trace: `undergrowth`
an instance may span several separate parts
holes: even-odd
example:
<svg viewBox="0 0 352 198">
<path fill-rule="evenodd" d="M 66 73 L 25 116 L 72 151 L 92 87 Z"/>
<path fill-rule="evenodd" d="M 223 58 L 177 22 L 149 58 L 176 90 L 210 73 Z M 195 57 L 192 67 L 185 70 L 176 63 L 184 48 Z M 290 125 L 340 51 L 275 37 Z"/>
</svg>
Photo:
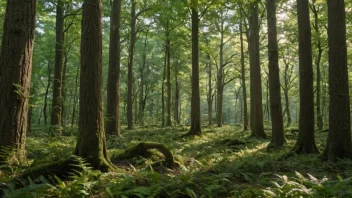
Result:
<svg viewBox="0 0 352 198">
<path fill-rule="evenodd" d="M 70 156 L 75 146 L 76 137 L 72 135 L 61 137 L 51 137 L 43 130 L 36 130 L 29 135 L 27 142 L 27 163 L 19 165 L 1 165 L 0 178 L 3 197 L 145 197 L 284 197 L 352 197 L 352 160 L 342 160 L 335 163 L 322 162 L 316 155 L 294 155 L 287 159 L 283 157 L 292 147 L 296 140 L 296 136 L 289 136 L 288 142 L 282 150 L 267 151 L 266 147 L 270 140 L 262 140 L 248 139 L 249 131 L 243 132 L 240 127 L 226 126 L 221 128 L 209 127 L 203 127 L 204 136 L 181 138 L 186 130 L 182 127 L 166 128 L 148 127 L 140 128 L 130 131 L 122 131 L 122 137 L 107 136 L 107 143 L 109 156 L 118 155 L 129 147 L 143 141 L 163 143 L 169 147 L 180 166 L 174 169 L 169 169 L 160 164 L 156 167 L 155 162 L 163 160 L 163 156 L 155 150 L 152 156 L 146 157 L 137 156 L 127 160 L 114 162 L 120 171 L 104 173 L 92 170 L 82 158 L 77 158 L 80 171 L 72 172 L 68 180 L 62 180 L 55 176 L 42 176 L 33 180 L 29 178 L 19 181 L 19 187 L 7 182 L 11 180 L 25 170 L 31 167 L 59 160 Z M 316 141 L 320 151 L 324 149 L 327 133 L 317 133 Z M 240 144 L 229 144 L 230 140 L 235 140 Z"/>
</svg>

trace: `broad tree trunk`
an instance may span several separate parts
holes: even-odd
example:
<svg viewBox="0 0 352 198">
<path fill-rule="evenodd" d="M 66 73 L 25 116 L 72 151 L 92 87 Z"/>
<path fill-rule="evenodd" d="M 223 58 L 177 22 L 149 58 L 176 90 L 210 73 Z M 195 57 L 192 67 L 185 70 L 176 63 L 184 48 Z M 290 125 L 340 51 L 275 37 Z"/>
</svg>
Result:
<svg viewBox="0 0 352 198">
<path fill-rule="evenodd" d="M 106 132 L 110 134 L 114 134 L 120 137 L 120 63 L 121 59 L 120 50 L 120 34 L 121 12 L 121 0 L 113 0 L 112 4 L 111 13 L 110 35 L 109 54 L 109 69 L 107 85 L 107 114 L 105 124 L 106 122 Z"/>
<path fill-rule="evenodd" d="M 248 130 L 248 115 L 247 108 L 248 110 L 247 103 L 247 95 L 246 88 L 245 63 L 244 47 L 243 40 L 242 19 L 243 21 L 242 13 L 241 11 L 241 18 L 240 16 L 241 21 L 239 27 L 240 25 L 240 34 L 241 52 L 241 73 L 242 87 L 243 105 L 243 118 L 244 116 L 243 125 L 243 129 L 244 131 Z"/>
<path fill-rule="evenodd" d="M 128 89 L 127 100 L 127 129 L 132 129 L 133 127 L 133 86 L 134 76 L 133 72 L 134 60 L 134 51 L 136 36 L 136 2 L 137 1 L 133 0 L 130 2 L 132 3 L 131 10 L 131 19 L 130 26 L 131 26 L 129 55 L 128 70 L 128 81 L 127 85 Z"/>
<path fill-rule="evenodd" d="M 330 95 L 329 118 L 329 130 L 326 149 L 325 147 L 323 155 L 328 161 L 335 161 L 339 158 L 352 158 L 351 130 L 350 125 L 350 99 L 349 95 L 348 72 L 347 57 L 346 34 L 346 17 L 344 0 L 328 0 L 328 32 L 329 54 L 329 91 Z"/>
<path fill-rule="evenodd" d="M 261 73 L 260 63 L 259 44 L 259 34 L 258 7 L 258 0 L 250 5 L 250 17 L 249 21 L 250 35 L 250 40 L 249 44 L 250 52 L 250 84 L 251 90 L 250 88 L 251 96 L 251 118 L 252 116 L 251 130 L 252 132 L 251 137 L 260 138 L 266 138 L 266 135 L 264 131 L 263 120 L 262 94 Z"/>
<path fill-rule="evenodd" d="M 313 82 L 312 52 L 311 41 L 311 33 L 309 11 L 308 4 L 308 0 L 297 0 L 297 14 L 298 18 L 299 40 L 299 59 L 300 89 L 300 103 L 299 126 L 299 136 L 297 141 L 293 149 L 294 153 L 300 154 L 317 153 L 318 151 L 315 143 L 314 126 L 314 105 Z"/>
<path fill-rule="evenodd" d="M 102 99 L 103 95 L 102 88 L 102 19 L 102 0 L 87 0 L 83 2 L 82 21 L 81 59 L 80 92 L 79 129 L 79 134 L 77 142 L 76 149 L 74 154 L 83 158 L 95 169 L 98 169 L 102 171 L 107 171 L 112 168 L 111 162 L 109 160 L 107 153 L 105 133 L 103 123 L 103 116 Z"/>
<path fill-rule="evenodd" d="M 64 49 L 64 45 L 63 47 L 64 41 L 64 4 L 63 0 L 58 0 L 56 8 L 56 36 L 55 59 L 54 79 L 53 88 L 53 98 L 52 102 L 51 121 L 50 126 L 51 124 L 51 134 L 53 135 L 57 134 L 62 135 L 61 125 L 62 107 L 62 88 L 63 90 L 62 81 L 63 71 Z"/>
<path fill-rule="evenodd" d="M 277 38 L 276 15 L 276 0 L 267 0 L 267 13 L 268 35 L 268 42 L 269 64 L 269 78 L 270 100 L 271 115 L 272 127 L 272 138 L 268 148 L 274 147 L 275 148 L 279 148 L 283 146 L 286 141 L 284 134 L 283 125 L 282 107 L 281 103 L 280 80 L 279 68 L 278 57 L 278 45 Z"/>
<path fill-rule="evenodd" d="M 201 130 L 200 109 L 200 102 L 199 79 L 199 25 L 198 4 L 198 0 L 192 0 L 191 3 L 191 10 L 192 32 L 192 87 L 191 110 L 191 127 L 189 131 L 190 136 L 191 135 L 200 135 L 202 134 Z"/>
<path fill-rule="evenodd" d="M 25 144 L 27 128 L 28 102 L 29 101 L 32 63 L 33 44 L 35 28 L 36 0 L 13 0 L 7 1 L 2 42 L 2 48 L 0 54 L 0 148 L 5 147 L 11 148 L 15 151 L 12 156 L 6 156 L 2 155 L 0 158 L 0 163 L 8 159 L 13 158 L 22 161 L 25 157 Z"/>
</svg>

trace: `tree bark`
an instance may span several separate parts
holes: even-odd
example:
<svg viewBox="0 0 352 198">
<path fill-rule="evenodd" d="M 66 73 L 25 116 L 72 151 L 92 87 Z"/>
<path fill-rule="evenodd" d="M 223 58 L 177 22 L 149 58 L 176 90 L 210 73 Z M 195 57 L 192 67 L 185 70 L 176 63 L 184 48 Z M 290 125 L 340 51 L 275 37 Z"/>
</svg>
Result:
<svg viewBox="0 0 352 198">
<path fill-rule="evenodd" d="M 217 115 L 216 117 L 217 121 L 217 125 L 218 127 L 222 127 L 223 125 L 223 99 L 224 79 L 224 60 L 223 56 L 224 40 L 224 21 L 221 16 L 221 22 L 220 26 L 218 30 L 220 33 L 220 37 L 219 56 L 219 65 L 217 73 L 217 112 L 216 110 Z"/>
<path fill-rule="evenodd" d="M 108 134 L 112 134 L 120 136 L 120 63 L 121 59 L 120 50 L 120 34 L 121 12 L 121 0 L 113 0 L 112 4 L 111 13 L 110 35 L 109 54 L 109 68 L 107 88 L 107 114 L 105 124 L 106 122 L 106 131 Z"/>
<path fill-rule="evenodd" d="M 311 41 L 311 33 L 309 11 L 308 4 L 308 0 L 297 0 L 297 14 L 298 18 L 299 40 L 299 55 L 300 93 L 300 103 L 299 126 L 299 136 L 297 141 L 293 149 L 294 153 L 300 154 L 317 153 L 318 151 L 315 143 L 314 126 L 314 105 L 313 82 L 312 52 Z"/>
<path fill-rule="evenodd" d="M 259 42 L 259 33 L 258 8 L 258 0 L 250 5 L 250 11 L 251 13 L 249 21 L 250 35 L 249 47 L 250 55 L 250 79 L 251 111 L 251 118 L 252 116 L 251 130 L 252 132 L 251 137 L 258 138 L 266 138 L 266 135 L 264 131 L 263 120 L 262 94 L 261 71 L 260 65 Z"/>
<path fill-rule="evenodd" d="M 82 21 L 81 60 L 80 106 L 79 115 L 79 134 L 77 142 L 76 149 L 74 154 L 83 158 L 95 169 L 106 171 L 113 168 L 109 160 L 107 153 L 105 133 L 103 124 L 102 93 L 102 22 L 102 0 L 87 0 L 83 2 Z"/>
<path fill-rule="evenodd" d="M 131 10 L 131 20 L 130 24 L 131 28 L 130 39 L 129 58 L 128 65 L 128 81 L 127 85 L 128 89 L 127 100 L 127 129 L 132 129 L 133 127 L 133 92 L 134 76 L 133 72 L 134 60 L 134 51 L 136 36 L 136 2 L 137 1 L 133 0 L 130 2 L 132 3 Z"/>
<path fill-rule="evenodd" d="M 192 0 L 191 3 L 191 10 L 192 32 L 192 87 L 191 110 L 191 126 L 189 131 L 188 134 L 193 135 L 201 135 L 202 133 L 201 129 L 200 110 L 200 102 L 199 79 L 199 27 L 198 4 L 198 0 Z"/>
<path fill-rule="evenodd" d="M 35 24 L 36 6 L 36 0 L 13 0 L 7 1 L 6 12 L 4 23 L 4 29 L 2 41 L 2 48 L 0 54 L 0 150 L 4 147 L 9 147 L 9 149 L 14 149 L 14 153 L 7 156 L 2 155 L 0 158 L 0 163 L 10 158 L 22 161 L 25 157 L 25 144 L 27 128 L 28 103 L 29 99 L 32 65 L 32 59 Z"/>
<path fill-rule="evenodd" d="M 56 8 L 56 36 L 55 59 L 54 79 L 53 86 L 53 96 L 52 105 L 50 129 L 52 135 L 59 134 L 61 137 L 62 133 L 61 125 L 62 107 L 62 87 L 63 89 L 62 83 L 63 71 L 64 49 L 64 45 L 63 47 L 64 41 L 64 4 L 63 0 L 58 0 Z"/>
<path fill-rule="evenodd" d="M 351 130 L 350 125 L 350 103 L 348 79 L 347 51 L 346 38 L 346 17 L 344 0 L 328 0 L 328 32 L 329 54 L 329 91 L 330 95 L 329 112 L 329 130 L 326 149 L 325 147 L 323 155 L 328 161 L 336 161 L 337 158 L 352 158 Z"/>
<path fill-rule="evenodd" d="M 321 43 L 320 28 L 319 23 L 318 10 L 317 10 L 315 5 L 315 1 L 313 1 L 311 8 L 312 11 L 314 16 L 314 22 L 313 26 L 316 34 L 317 40 L 317 44 L 318 54 L 315 61 L 316 69 L 316 102 L 317 108 L 316 106 L 317 120 L 317 124 L 318 130 L 322 130 L 323 126 L 323 122 L 321 108 L 321 77 L 320 64 L 323 51 Z"/>
<path fill-rule="evenodd" d="M 281 103 L 280 82 L 279 68 L 278 57 L 278 49 L 276 19 L 276 0 L 267 0 L 266 3 L 267 13 L 268 35 L 268 43 L 269 65 L 269 80 L 270 100 L 270 104 L 272 127 L 272 137 L 271 141 L 268 146 L 268 148 L 281 148 L 286 141 L 284 134 L 283 125 L 282 107 Z"/>
<path fill-rule="evenodd" d="M 166 126 L 170 126 L 172 125 L 171 120 L 171 44 L 170 35 L 169 24 L 169 20 L 167 20 L 166 31 L 166 44 L 167 62 L 167 68 L 166 66 L 167 74 L 167 113 Z"/>
<path fill-rule="evenodd" d="M 247 97 L 246 86 L 246 82 L 245 77 L 246 79 L 245 72 L 245 60 L 244 49 L 243 36 L 242 23 L 243 18 L 242 16 L 242 12 L 240 12 L 241 16 L 240 18 L 241 20 L 239 27 L 240 29 L 240 35 L 241 53 L 241 73 L 242 87 L 243 105 L 243 118 L 244 116 L 243 125 L 243 129 L 244 131 L 248 130 L 248 115 L 247 108 L 248 110 L 247 103 Z"/>
</svg>

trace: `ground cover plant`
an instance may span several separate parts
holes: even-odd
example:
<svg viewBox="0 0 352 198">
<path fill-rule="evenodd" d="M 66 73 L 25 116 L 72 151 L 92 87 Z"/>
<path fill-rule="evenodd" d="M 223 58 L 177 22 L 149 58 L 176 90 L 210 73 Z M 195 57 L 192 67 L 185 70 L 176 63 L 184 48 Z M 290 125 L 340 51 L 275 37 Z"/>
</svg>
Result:
<svg viewBox="0 0 352 198">
<path fill-rule="evenodd" d="M 82 158 L 77 158 L 80 170 L 71 172 L 69 177 L 63 180 L 54 175 L 42 175 L 37 178 L 21 178 L 16 185 L 7 182 L 34 166 L 38 166 L 68 157 L 74 149 L 75 136 L 51 137 L 40 129 L 28 137 L 28 163 L 21 166 L 2 165 L 0 177 L 2 181 L 1 188 L 5 197 L 143 197 L 301 197 L 352 197 L 352 160 L 340 160 L 336 163 L 322 161 L 318 155 L 287 155 L 292 147 L 297 137 L 291 134 L 291 130 L 286 131 L 289 137 L 287 145 L 281 150 L 266 150 L 269 140 L 260 140 L 249 138 L 250 133 L 236 126 L 225 126 L 221 128 L 213 127 L 204 127 L 203 136 L 187 137 L 181 137 L 186 131 L 185 127 L 170 127 L 166 128 L 150 127 L 139 128 L 129 131 L 122 131 L 123 137 L 107 136 L 107 142 L 108 152 L 117 170 L 105 173 L 94 171 Z M 156 163 L 164 160 L 164 156 L 156 150 L 152 150 L 149 156 L 135 156 L 121 160 L 116 160 L 116 157 L 132 146 L 141 142 L 156 142 L 166 145 L 172 153 L 179 166 L 171 169 L 162 163 Z M 323 150 L 327 133 L 317 133 L 316 141 L 319 150 Z"/>
</svg>

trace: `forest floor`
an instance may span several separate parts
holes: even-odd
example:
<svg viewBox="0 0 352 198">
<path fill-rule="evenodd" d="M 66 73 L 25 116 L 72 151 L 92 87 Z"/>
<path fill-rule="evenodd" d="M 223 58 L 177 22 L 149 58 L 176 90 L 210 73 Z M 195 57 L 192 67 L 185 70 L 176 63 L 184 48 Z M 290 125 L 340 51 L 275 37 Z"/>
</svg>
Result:
<svg viewBox="0 0 352 198">
<path fill-rule="evenodd" d="M 285 156 L 293 146 L 298 136 L 286 130 L 287 143 L 282 150 L 267 150 L 266 147 L 270 140 L 264 140 L 248 139 L 250 131 L 243 132 L 239 126 L 225 126 L 221 128 L 213 127 L 203 127 L 203 135 L 199 137 L 181 137 L 188 131 L 187 127 L 160 128 L 156 127 L 141 127 L 131 131 L 123 130 L 122 137 L 107 136 L 108 153 L 113 158 L 121 153 L 126 149 L 141 142 L 155 142 L 164 144 L 171 150 L 175 159 L 180 165 L 172 170 L 154 162 L 163 161 L 163 155 L 154 150 L 155 155 L 148 157 L 137 156 L 123 161 L 113 161 L 118 168 L 115 172 L 103 173 L 91 170 L 83 161 L 80 165 L 83 171 L 79 173 L 73 173 L 69 181 L 63 181 L 56 177 L 49 178 L 41 177 L 34 181 L 30 180 L 30 184 L 18 189 L 5 183 L 0 185 L 7 197 L 131 197 L 272 197 L 352 197 L 352 160 L 341 160 L 335 163 L 324 162 L 319 159 L 319 155 L 294 155 L 287 158 Z M 35 166 L 51 162 L 68 157 L 74 150 L 76 139 L 75 135 L 54 138 L 50 138 L 46 133 L 39 129 L 32 132 L 27 139 L 28 164 L 24 166 L 1 166 L 0 180 L 13 177 L 17 174 L 30 166 Z M 316 143 L 320 151 L 323 151 L 327 136 L 327 132 L 316 133 Z M 235 145 L 231 145 L 230 140 L 236 140 Z M 266 131 L 269 136 L 270 131 Z M 51 180 L 56 182 L 52 184 Z"/>
</svg>

